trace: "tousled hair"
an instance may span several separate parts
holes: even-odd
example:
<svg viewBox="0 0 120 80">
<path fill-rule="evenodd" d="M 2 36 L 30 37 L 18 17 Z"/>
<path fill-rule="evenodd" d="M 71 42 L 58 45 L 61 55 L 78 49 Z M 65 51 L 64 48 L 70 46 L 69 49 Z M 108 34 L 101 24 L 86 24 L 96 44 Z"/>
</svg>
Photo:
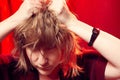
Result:
<svg viewBox="0 0 120 80">
<path fill-rule="evenodd" d="M 19 57 L 17 67 L 18 70 L 23 70 L 28 71 L 29 67 L 30 69 L 29 65 L 31 65 L 26 55 L 25 47 L 33 47 L 33 49 L 39 48 L 37 49 L 45 48 L 50 49 L 54 47 L 56 47 L 62 51 L 62 54 L 64 58 L 64 62 L 61 65 L 62 71 L 63 69 L 64 76 L 75 76 L 79 74 L 79 71 L 81 71 L 81 68 L 77 65 L 76 61 L 78 52 L 81 53 L 80 51 L 80 47 L 79 47 L 76 39 L 76 35 L 75 35 L 70 31 L 66 28 L 66 26 L 59 21 L 56 16 L 54 12 L 54 11 L 47 9 L 43 11 L 36 14 L 32 16 L 27 20 L 17 27 L 16 28 L 14 33 L 15 45 L 16 46 L 15 49 L 16 51 L 14 52 L 19 54 Z"/>
</svg>

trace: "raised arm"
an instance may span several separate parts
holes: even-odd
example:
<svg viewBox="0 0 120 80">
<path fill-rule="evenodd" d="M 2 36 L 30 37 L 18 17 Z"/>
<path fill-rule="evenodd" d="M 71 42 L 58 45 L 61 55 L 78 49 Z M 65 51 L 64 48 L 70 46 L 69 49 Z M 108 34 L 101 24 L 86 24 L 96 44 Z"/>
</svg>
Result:
<svg viewBox="0 0 120 80">
<path fill-rule="evenodd" d="M 41 8 L 42 4 L 41 6 L 41 1 L 39 0 L 24 0 L 20 7 L 13 15 L 1 22 L 0 23 L 0 41 L 10 32 L 18 25 L 22 23 L 22 22 L 26 20 L 34 14 L 38 12 Z"/>
<path fill-rule="evenodd" d="M 108 63 L 106 67 L 105 74 L 105 78 L 108 79 L 112 79 L 112 80 L 114 79 L 115 80 L 120 78 L 120 39 L 119 39 L 112 35 L 104 31 L 100 30 L 100 32 L 98 36 L 95 41 L 94 40 L 93 46 L 99 53 L 100 51 L 100 54 L 108 60 Z M 69 29 L 78 35 L 87 42 L 89 43 L 89 42 L 91 38 L 93 27 L 83 22 L 78 20 L 69 10 L 65 2 L 64 5 L 63 10 L 61 10 L 61 12 L 58 16 L 58 17 L 63 23 L 67 25 L 68 29 Z"/>
<path fill-rule="evenodd" d="M 93 46 L 99 53 L 100 51 L 100 54 L 108 60 L 108 63 L 106 67 L 105 74 L 107 79 L 115 79 L 120 78 L 120 39 L 119 39 L 108 33 L 104 31 L 100 30 L 100 32 L 98 36 L 95 41 L 94 40 Z M 93 27 L 85 23 L 80 21 L 75 18 L 71 17 L 72 18 L 69 18 L 66 25 L 69 27 L 67 28 L 74 32 L 87 42 L 89 43 L 89 42 L 91 38 Z"/>
</svg>

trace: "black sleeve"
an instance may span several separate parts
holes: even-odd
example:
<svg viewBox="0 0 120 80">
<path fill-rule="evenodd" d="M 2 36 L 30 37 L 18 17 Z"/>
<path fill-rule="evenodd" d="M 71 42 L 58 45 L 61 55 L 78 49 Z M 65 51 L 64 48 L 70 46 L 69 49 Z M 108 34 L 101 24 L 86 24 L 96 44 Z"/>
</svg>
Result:
<svg viewBox="0 0 120 80">
<path fill-rule="evenodd" d="M 78 58 L 78 64 L 83 67 L 84 73 L 84 79 L 82 80 L 105 80 L 105 70 L 107 62 L 107 60 L 100 55 L 94 54 L 86 54 L 81 57 L 83 58 Z"/>
<path fill-rule="evenodd" d="M 8 64 L 12 62 L 13 60 L 14 62 L 14 58 L 10 55 L 0 55 L 0 64 Z"/>
<path fill-rule="evenodd" d="M 9 80 L 8 72 L 9 64 L 13 59 L 11 56 L 0 55 L 0 80 Z"/>
</svg>

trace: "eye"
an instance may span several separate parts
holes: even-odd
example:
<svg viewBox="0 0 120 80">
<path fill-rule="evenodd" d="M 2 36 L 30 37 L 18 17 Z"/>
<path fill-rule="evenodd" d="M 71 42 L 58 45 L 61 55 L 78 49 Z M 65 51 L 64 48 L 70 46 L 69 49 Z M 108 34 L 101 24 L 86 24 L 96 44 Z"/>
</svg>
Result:
<svg viewBox="0 0 120 80">
<path fill-rule="evenodd" d="M 55 46 L 50 46 L 46 48 L 43 49 L 47 51 L 54 49 L 56 49 L 58 48 L 54 45 Z"/>
<path fill-rule="evenodd" d="M 50 49 L 45 50 L 45 53 L 49 54 L 53 54 L 58 53 L 59 49 L 55 47 Z"/>
<path fill-rule="evenodd" d="M 40 50 L 38 49 L 32 49 L 32 53 L 37 54 L 35 53 L 40 53 Z"/>
</svg>

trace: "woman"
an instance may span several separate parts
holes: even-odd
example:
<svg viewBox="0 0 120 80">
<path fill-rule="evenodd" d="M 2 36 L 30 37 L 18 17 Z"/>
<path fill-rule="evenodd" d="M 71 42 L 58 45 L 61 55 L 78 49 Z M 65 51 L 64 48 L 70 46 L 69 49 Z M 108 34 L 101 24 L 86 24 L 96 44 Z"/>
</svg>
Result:
<svg viewBox="0 0 120 80">
<path fill-rule="evenodd" d="M 120 78 L 120 65 L 119 58 L 120 40 L 109 34 L 101 30 L 100 31 L 97 29 L 84 23 L 77 20 L 75 16 L 71 13 L 67 7 L 67 6 L 63 0 L 59 1 L 61 2 L 60 7 L 56 9 L 56 5 L 57 1 L 53 0 L 53 2 L 44 2 L 36 0 L 25 0 L 22 4 L 18 11 L 10 17 L 0 23 L 0 26 L 4 26 L 5 27 L 0 27 L 0 40 L 1 40 L 10 32 L 15 29 L 15 42 L 16 46 L 15 51 L 18 58 L 8 57 L 7 58 L 9 62 L 8 63 L 4 62 L 5 57 L 3 56 L 1 57 L 0 68 L 0 79 L 5 80 L 106 80 L 104 79 L 111 80 L 116 80 Z M 93 46 L 101 55 L 95 54 L 90 53 L 92 52 L 84 52 L 78 45 L 77 40 L 78 36 L 85 40 L 85 41 L 89 43 L 89 46 Z M 114 49 L 110 49 L 112 48 L 110 46 L 114 47 Z M 101 45 L 102 42 L 105 45 Z M 81 55 L 83 56 L 78 56 Z M 4 57 L 3 59 L 1 58 Z"/>
</svg>

